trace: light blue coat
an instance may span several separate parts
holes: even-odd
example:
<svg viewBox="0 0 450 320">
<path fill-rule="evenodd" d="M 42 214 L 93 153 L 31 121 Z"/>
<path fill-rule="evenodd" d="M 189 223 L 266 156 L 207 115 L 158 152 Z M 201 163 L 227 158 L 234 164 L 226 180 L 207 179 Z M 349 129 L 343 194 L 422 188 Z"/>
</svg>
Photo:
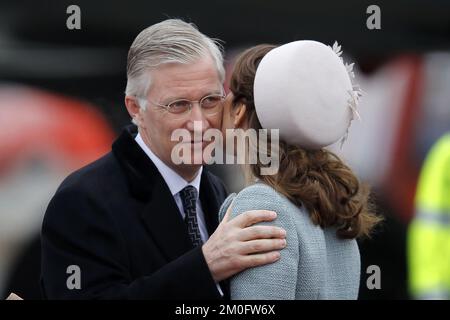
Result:
<svg viewBox="0 0 450 320">
<path fill-rule="evenodd" d="M 313 224 L 306 209 L 295 205 L 285 197 L 269 186 L 262 183 L 257 183 L 244 189 L 237 194 L 231 194 L 222 205 L 219 215 L 221 221 L 233 199 L 231 217 L 249 210 L 263 209 L 277 212 L 276 221 L 259 223 L 263 225 L 274 225 L 286 229 L 287 246 L 281 252 L 281 259 L 274 263 L 245 270 L 230 279 L 231 299 L 348 299 L 357 299 L 360 277 L 360 255 L 356 240 L 343 240 L 336 237 L 336 228 L 329 228 L 323 229 Z"/>
</svg>

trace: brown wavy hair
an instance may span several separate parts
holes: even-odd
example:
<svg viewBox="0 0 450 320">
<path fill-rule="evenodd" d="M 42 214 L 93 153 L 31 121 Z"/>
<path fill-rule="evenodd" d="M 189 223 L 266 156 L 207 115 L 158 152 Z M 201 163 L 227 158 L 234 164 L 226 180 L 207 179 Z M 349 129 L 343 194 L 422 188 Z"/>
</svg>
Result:
<svg viewBox="0 0 450 320">
<path fill-rule="evenodd" d="M 337 237 L 348 239 L 369 235 L 374 226 L 383 219 L 373 213 L 373 205 L 369 199 L 369 187 L 361 183 L 349 167 L 335 154 L 325 149 L 313 150 L 306 150 L 280 140 L 279 153 L 279 171 L 273 175 L 260 175 L 263 166 L 260 162 L 248 165 L 248 173 L 287 197 L 292 202 L 307 209 L 314 224 L 319 225 L 323 228 L 330 227 L 337 227 Z M 262 58 L 276 46 L 263 44 L 251 48 L 242 53 L 236 60 L 230 82 L 230 89 L 233 94 L 233 108 L 242 103 L 246 105 L 247 119 L 249 128 L 260 129 L 261 125 L 256 114 L 253 97 L 253 87 L 256 70 Z"/>
</svg>

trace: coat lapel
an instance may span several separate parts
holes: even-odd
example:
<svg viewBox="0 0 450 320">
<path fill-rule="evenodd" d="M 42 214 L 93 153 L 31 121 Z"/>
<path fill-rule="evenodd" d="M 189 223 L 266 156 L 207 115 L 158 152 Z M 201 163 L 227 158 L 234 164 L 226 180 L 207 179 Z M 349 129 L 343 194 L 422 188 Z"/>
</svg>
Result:
<svg viewBox="0 0 450 320">
<path fill-rule="evenodd" d="M 205 220 L 210 237 L 216 229 L 219 223 L 218 215 L 220 207 L 222 204 L 223 200 L 218 198 L 218 192 L 214 192 L 215 188 L 209 177 L 210 173 L 204 168 L 202 173 L 202 177 L 200 187 L 200 198 L 205 216 Z M 224 294 L 224 300 L 230 300 L 229 284 L 228 280 L 220 281 L 220 285 Z"/>
<path fill-rule="evenodd" d="M 214 191 L 215 189 L 210 180 L 209 175 L 210 174 L 206 168 L 204 168 L 202 174 L 200 186 L 200 199 L 205 218 L 207 229 L 210 236 L 216 229 L 218 225 L 218 215 L 220 207 L 222 203 L 218 198 L 218 194 Z"/>
<path fill-rule="evenodd" d="M 186 227 L 171 193 L 165 182 L 162 180 L 159 185 L 155 184 L 152 193 L 151 198 L 146 204 L 141 214 L 143 220 L 158 246 L 169 261 L 173 260 L 193 248 L 186 231 Z"/>
<path fill-rule="evenodd" d="M 153 163 L 135 141 L 134 139 L 137 133 L 137 126 L 128 126 L 113 144 L 112 150 L 124 170 L 130 189 L 131 194 L 143 203 L 143 209 L 140 213 L 143 222 L 146 226 L 155 242 L 167 260 L 171 261 L 193 248 L 186 232 L 185 225 L 174 199 L 166 183 Z"/>
</svg>

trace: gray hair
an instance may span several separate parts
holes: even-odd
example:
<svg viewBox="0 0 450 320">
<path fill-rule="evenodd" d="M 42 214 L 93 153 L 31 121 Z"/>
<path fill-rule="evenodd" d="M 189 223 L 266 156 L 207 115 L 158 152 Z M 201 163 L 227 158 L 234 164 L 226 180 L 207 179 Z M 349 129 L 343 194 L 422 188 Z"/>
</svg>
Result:
<svg viewBox="0 0 450 320">
<path fill-rule="evenodd" d="M 182 63 L 184 64 L 196 62 L 199 58 L 209 55 L 213 58 L 218 72 L 219 78 L 222 84 L 226 76 L 223 64 L 223 49 L 218 39 L 212 39 L 201 33 L 194 24 L 188 23 L 178 19 L 169 19 L 153 25 L 140 32 L 133 42 L 128 52 L 127 67 L 127 83 L 125 94 L 139 98 L 141 108 L 146 109 L 145 97 L 150 87 L 151 80 L 151 76 L 149 71 L 165 63 Z"/>
</svg>

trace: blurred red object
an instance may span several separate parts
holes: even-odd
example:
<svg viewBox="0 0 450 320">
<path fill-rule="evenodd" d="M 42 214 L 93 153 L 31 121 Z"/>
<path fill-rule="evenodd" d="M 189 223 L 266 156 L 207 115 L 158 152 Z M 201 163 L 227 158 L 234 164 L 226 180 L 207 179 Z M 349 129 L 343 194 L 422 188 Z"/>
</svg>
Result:
<svg viewBox="0 0 450 320">
<path fill-rule="evenodd" d="M 6 173 L 17 163 L 24 159 L 44 159 L 49 162 L 69 170 L 74 170 L 96 159 L 109 150 L 114 134 L 105 119 L 93 106 L 88 103 L 70 98 L 64 96 L 22 86 L 2 86 L 0 90 L 0 173 Z"/>
<path fill-rule="evenodd" d="M 383 187 L 395 211 L 406 224 L 411 220 L 414 209 L 414 199 L 419 170 L 417 159 L 413 158 L 415 145 L 414 140 L 415 130 L 419 121 L 420 110 L 423 93 L 424 80 L 423 59 L 417 56 L 407 56 L 398 60 L 398 67 L 407 68 L 411 71 L 401 110 L 401 116 L 400 116 L 392 152 L 392 160 L 385 179 Z"/>
</svg>

